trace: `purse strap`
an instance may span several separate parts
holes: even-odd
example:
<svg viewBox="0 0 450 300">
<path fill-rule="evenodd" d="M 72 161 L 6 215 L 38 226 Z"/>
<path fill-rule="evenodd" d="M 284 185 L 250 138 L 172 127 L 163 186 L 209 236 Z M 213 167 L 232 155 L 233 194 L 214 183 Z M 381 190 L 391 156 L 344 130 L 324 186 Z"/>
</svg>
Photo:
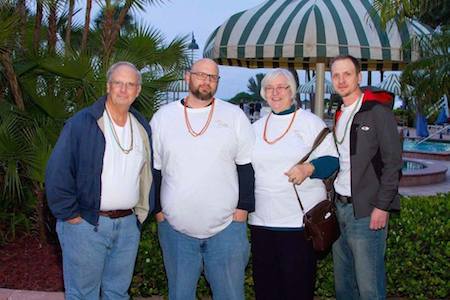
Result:
<svg viewBox="0 0 450 300">
<path fill-rule="evenodd" d="M 316 138 L 310 151 L 306 154 L 304 156 L 297 164 L 301 164 L 305 162 L 309 157 L 314 150 L 320 145 L 325 138 L 330 132 L 330 129 L 327 127 L 325 127 L 318 135 Z M 303 214 L 304 211 L 304 208 L 301 202 L 297 189 L 295 188 L 295 184 L 293 184 L 293 187 L 298 201 Z"/>
</svg>

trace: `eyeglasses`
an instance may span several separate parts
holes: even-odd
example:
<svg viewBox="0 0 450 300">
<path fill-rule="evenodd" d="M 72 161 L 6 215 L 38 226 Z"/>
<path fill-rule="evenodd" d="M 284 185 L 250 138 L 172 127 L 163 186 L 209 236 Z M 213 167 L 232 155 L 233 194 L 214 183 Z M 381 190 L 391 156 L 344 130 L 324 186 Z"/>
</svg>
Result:
<svg viewBox="0 0 450 300">
<path fill-rule="evenodd" d="M 220 78 L 220 76 L 219 75 L 209 74 L 201 72 L 194 72 L 190 71 L 190 74 L 197 76 L 199 79 L 204 80 L 209 79 L 209 81 L 214 82 L 218 82 Z"/>
<path fill-rule="evenodd" d="M 136 87 L 140 85 L 138 83 L 130 82 L 114 81 L 110 81 L 110 84 L 115 88 L 119 88 L 121 89 L 125 86 L 126 89 L 133 89 L 138 88 Z"/>
<path fill-rule="evenodd" d="M 275 90 L 278 93 L 280 93 L 290 88 L 289 86 L 279 86 L 275 87 L 269 86 L 270 87 L 265 87 L 264 89 L 266 93 L 270 94 L 274 92 Z"/>
</svg>

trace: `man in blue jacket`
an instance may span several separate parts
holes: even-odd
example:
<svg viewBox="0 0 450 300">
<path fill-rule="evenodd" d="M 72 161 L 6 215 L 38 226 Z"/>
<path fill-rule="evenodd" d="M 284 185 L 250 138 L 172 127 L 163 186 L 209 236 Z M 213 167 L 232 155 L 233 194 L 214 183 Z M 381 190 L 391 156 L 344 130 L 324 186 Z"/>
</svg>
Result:
<svg viewBox="0 0 450 300">
<path fill-rule="evenodd" d="M 384 260 L 389 212 L 400 210 L 398 188 L 402 166 L 401 147 L 395 118 L 391 109 L 392 95 L 386 91 L 360 90 L 361 72 L 359 63 L 353 56 L 338 56 L 331 63 L 332 82 L 336 91 L 343 99 L 343 104 L 337 112 L 334 132 L 339 155 L 340 170 L 334 183 L 337 214 L 342 236 L 333 244 L 333 253 L 336 299 L 386 299 L 386 285 Z"/>
<path fill-rule="evenodd" d="M 153 191 L 151 136 L 150 128 L 147 121 L 131 106 L 141 91 L 141 75 L 133 64 L 126 62 L 118 62 L 109 69 L 107 75 L 107 95 L 100 98 L 91 106 L 80 111 L 67 121 L 56 144 L 47 166 L 45 183 L 48 203 L 52 212 L 57 219 L 57 231 L 63 254 L 63 265 L 66 299 L 128 299 L 128 289 L 131 282 L 140 236 L 140 225 L 146 218 L 154 200 Z"/>
</svg>

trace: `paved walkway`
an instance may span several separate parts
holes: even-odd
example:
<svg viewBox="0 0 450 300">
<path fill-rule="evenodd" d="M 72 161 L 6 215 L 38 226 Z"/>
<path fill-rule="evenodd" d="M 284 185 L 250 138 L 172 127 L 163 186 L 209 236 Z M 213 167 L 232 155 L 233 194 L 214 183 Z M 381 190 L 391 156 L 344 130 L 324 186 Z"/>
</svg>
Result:
<svg viewBox="0 0 450 300">
<path fill-rule="evenodd" d="M 64 300 L 64 292 L 50 292 L 28 291 L 18 290 L 4 289 L 0 288 L 0 300 Z M 157 296 L 152 296 L 154 297 L 145 298 L 139 297 L 133 299 L 135 300 L 162 300 L 165 298 Z"/>
</svg>

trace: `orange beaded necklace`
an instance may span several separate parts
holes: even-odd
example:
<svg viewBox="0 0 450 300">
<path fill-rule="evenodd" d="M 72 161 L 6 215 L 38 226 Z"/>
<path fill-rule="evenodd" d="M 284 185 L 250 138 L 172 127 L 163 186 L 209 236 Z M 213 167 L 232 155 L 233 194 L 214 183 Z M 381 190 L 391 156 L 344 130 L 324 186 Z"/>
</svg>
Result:
<svg viewBox="0 0 450 300">
<path fill-rule="evenodd" d="M 298 110 L 295 110 L 289 124 L 287 128 L 280 136 L 276 138 L 272 141 L 269 141 L 267 137 L 267 132 L 268 122 L 270 117 L 273 113 L 271 112 L 266 119 L 263 132 L 263 139 L 266 143 L 270 144 L 274 144 L 275 143 L 281 139 L 287 134 L 291 127 L 295 118 L 297 111 Z"/>
<path fill-rule="evenodd" d="M 209 126 L 213 115 L 215 103 L 215 98 L 212 99 L 211 106 L 207 121 L 203 127 L 200 131 L 201 132 L 195 132 L 190 123 L 187 111 L 187 98 L 185 98 L 184 101 L 184 113 L 185 123 L 189 133 L 194 137 L 197 137 L 205 133 Z"/>
</svg>

